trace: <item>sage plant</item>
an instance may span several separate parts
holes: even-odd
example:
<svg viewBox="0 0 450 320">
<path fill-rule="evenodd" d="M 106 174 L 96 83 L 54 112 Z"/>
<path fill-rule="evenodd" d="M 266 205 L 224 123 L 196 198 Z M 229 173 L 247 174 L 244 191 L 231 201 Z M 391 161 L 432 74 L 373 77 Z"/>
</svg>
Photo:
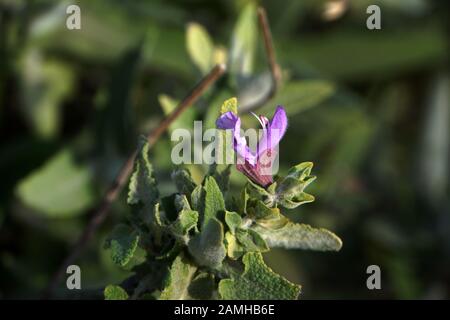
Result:
<svg viewBox="0 0 450 320">
<path fill-rule="evenodd" d="M 160 196 L 148 154 L 148 144 L 143 141 L 136 158 L 134 171 L 129 184 L 128 203 L 133 210 L 127 222 L 117 225 L 105 243 L 105 248 L 109 250 L 113 261 L 119 266 L 134 273 L 131 277 L 120 284 L 107 286 L 104 291 L 105 299 L 298 299 L 302 286 L 291 282 L 276 273 L 264 263 L 263 254 L 274 248 L 300 249 L 324 251 L 338 251 L 342 245 L 341 240 L 330 231 L 292 222 L 282 213 L 286 210 L 291 210 L 314 200 L 313 196 L 305 192 L 306 187 L 316 179 L 311 174 L 313 163 L 305 162 L 295 165 L 283 176 L 273 176 L 262 167 L 271 167 L 276 149 L 287 128 L 287 116 L 282 106 L 277 107 L 272 118 L 259 117 L 263 132 L 256 149 L 252 151 L 240 133 L 241 120 L 238 116 L 237 100 L 233 98 L 224 102 L 216 124 L 219 129 L 231 130 L 233 137 L 233 146 L 237 156 L 237 169 L 247 177 L 247 182 L 241 191 L 230 195 L 229 187 L 230 165 L 222 170 L 213 165 L 200 184 L 195 183 L 187 169 L 175 168 L 172 178 L 178 192 L 168 196 Z"/>
</svg>

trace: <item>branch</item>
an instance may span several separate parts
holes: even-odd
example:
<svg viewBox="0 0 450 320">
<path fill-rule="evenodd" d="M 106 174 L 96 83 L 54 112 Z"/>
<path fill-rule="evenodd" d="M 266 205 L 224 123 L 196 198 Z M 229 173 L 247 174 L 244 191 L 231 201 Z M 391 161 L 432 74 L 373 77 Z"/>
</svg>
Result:
<svg viewBox="0 0 450 320">
<path fill-rule="evenodd" d="M 265 9 L 262 7 L 258 7 L 258 16 L 259 24 L 263 34 L 264 44 L 270 70 L 273 82 L 274 85 L 272 89 L 272 93 L 269 98 L 273 96 L 277 90 L 281 80 L 281 70 L 276 60 L 275 50 L 274 49 L 272 36 Z"/>
<path fill-rule="evenodd" d="M 92 212 L 92 217 L 78 240 L 75 244 L 71 252 L 66 258 L 51 278 L 49 284 L 43 293 L 43 298 L 48 299 L 55 288 L 60 281 L 68 265 L 71 265 L 79 256 L 88 242 L 108 215 L 111 205 L 117 197 L 127 181 L 133 169 L 134 162 L 137 152 L 136 150 L 127 160 L 106 192 L 98 207 L 94 208 Z M 193 89 L 180 103 L 174 111 L 160 123 L 158 127 L 148 134 L 147 137 L 150 148 L 154 145 L 169 126 L 175 120 L 205 92 L 218 78 L 222 76 L 225 71 L 225 65 L 221 64 L 215 66 Z"/>
</svg>

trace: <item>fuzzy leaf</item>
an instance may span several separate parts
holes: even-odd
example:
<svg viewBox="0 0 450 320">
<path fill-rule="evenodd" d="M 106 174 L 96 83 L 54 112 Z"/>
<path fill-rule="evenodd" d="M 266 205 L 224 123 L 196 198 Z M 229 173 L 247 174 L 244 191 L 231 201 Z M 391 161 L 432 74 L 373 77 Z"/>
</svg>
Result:
<svg viewBox="0 0 450 320">
<path fill-rule="evenodd" d="M 176 194 L 174 200 L 174 205 L 177 211 L 190 210 L 191 210 L 191 208 L 189 202 L 187 198 L 184 194 Z"/>
<path fill-rule="evenodd" d="M 197 269 L 197 267 L 189 262 L 183 254 L 179 254 L 173 262 L 170 268 L 169 273 L 165 282 L 165 286 L 159 298 L 161 300 L 185 300 L 190 299 L 188 289 L 194 275 Z"/>
<path fill-rule="evenodd" d="M 239 228 L 236 232 L 236 237 L 239 242 L 246 252 L 264 252 L 268 251 L 268 247 L 265 241 L 258 232 L 255 231 L 251 229 L 244 230 Z"/>
<path fill-rule="evenodd" d="M 109 237 L 105 243 L 105 248 L 111 249 L 111 257 L 115 264 L 121 267 L 126 269 L 130 269 L 136 265 L 142 263 L 145 259 L 145 251 L 138 246 L 140 238 L 136 231 L 128 226 L 123 224 L 118 224 L 114 229 Z"/>
<path fill-rule="evenodd" d="M 141 142 L 141 146 L 135 161 L 135 168 L 130 180 L 128 198 L 128 203 L 132 205 L 140 203 L 146 207 L 153 207 L 158 200 L 159 194 L 153 174 L 153 169 L 148 157 L 149 145 L 145 137 Z"/>
<path fill-rule="evenodd" d="M 116 285 L 108 285 L 104 290 L 104 294 L 105 300 L 127 300 L 129 297 L 128 293 L 121 287 Z"/>
<path fill-rule="evenodd" d="M 208 224 L 210 219 L 217 217 L 218 213 L 225 211 L 225 204 L 223 196 L 221 191 L 215 180 L 212 176 L 208 176 L 205 180 L 204 188 L 205 192 L 205 200 L 203 216 L 201 216 L 202 230 Z"/>
<path fill-rule="evenodd" d="M 209 171 L 209 175 L 214 177 L 220 189 L 224 193 L 228 192 L 229 187 L 229 183 L 231 171 L 231 165 L 227 165 L 223 170 L 219 171 L 217 165 L 218 164 L 212 164 L 210 167 Z M 225 134 L 225 130 L 219 133 Z"/>
<path fill-rule="evenodd" d="M 342 246 L 342 241 L 333 233 L 325 229 L 317 229 L 305 224 L 297 224 L 290 222 L 283 227 L 275 230 L 265 228 L 258 226 L 253 227 L 265 240 L 270 248 L 279 247 L 289 249 L 301 249 L 321 251 L 339 251 Z"/>
<path fill-rule="evenodd" d="M 234 234 L 236 229 L 240 227 L 242 223 L 242 219 L 240 215 L 239 214 L 235 212 L 231 212 L 227 211 L 225 214 L 225 221 L 231 233 Z"/>
<path fill-rule="evenodd" d="M 231 259 L 235 260 L 241 257 L 245 252 L 243 246 L 239 243 L 237 239 L 231 232 L 227 232 L 225 235 L 226 244 L 227 254 Z"/>
<path fill-rule="evenodd" d="M 271 185 L 266 189 L 254 183 L 248 179 L 247 182 L 246 188 L 248 192 L 249 197 L 261 200 L 265 204 L 270 207 L 272 207 L 276 198 L 276 194 L 275 193 L 271 191 L 276 187 L 276 183 L 275 183 Z"/>
<path fill-rule="evenodd" d="M 197 228 L 198 216 L 198 212 L 191 210 L 182 210 L 179 214 L 179 215 L 171 227 L 173 232 L 176 236 L 185 237 L 187 236 L 190 230 L 195 229 Z"/>
<path fill-rule="evenodd" d="M 263 203 L 261 200 L 254 199 L 250 199 L 248 202 L 248 212 L 250 216 L 256 220 L 265 219 L 275 215 L 276 216 L 280 214 L 280 210 L 277 208 L 272 208 Z"/>
<path fill-rule="evenodd" d="M 309 184 L 315 180 L 315 176 L 310 175 L 313 166 L 313 162 L 304 162 L 291 168 L 288 173 L 289 174 L 276 185 L 276 192 L 277 202 L 282 206 L 289 209 L 293 209 L 302 204 L 314 201 L 314 196 L 304 192 L 304 190 Z"/>
<path fill-rule="evenodd" d="M 288 176 L 292 177 L 299 180 L 304 180 L 308 177 L 310 176 L 313 167 L 313 163 L 311 162 L 303 162 L 289 169 L 288 174 Z"/>
<path fill-rule="evenodd" d="M 148 158 L 149 145 L 147 139 L 143 137 L 140 141 L 141 145 L 135 159 L 134 170 L 129 183 L 128 203 L 135 206 L 134 210 L 137 212 L 136 216 L 140 218 L 145 224 L 149 226 L 156 241 L 159 242 L 161 234 L 161 223 L 159 213 L 159 207 L 157 206 L 159 195 L 156 182 L 154 178 L 152 166 Z"/>
<path fill-rule="evenodd" d="M 205 201 L 205 197 L 206 193 L 204 187 L 200 185 L 196 186 L 198 187 L 195 187 L 191 194 L 191 200 L 192 208 L 200 213 L 201 217 L 205 216 L 204 215 Z"/>
<path fill-rule="evenodd" d="M 214 280 L 214 276 L 212 274 L 201 272 L 193 279 L 188 289 L 189 295 L 192 299 L 205 300 L 209 300 L 214 298 L 214 294 L 216 289 L 216 285 Z"/>
<path fill-rule="evenodd" d="M 297 299 L 301 287 L 290 282 L 274 272 L 267 266 L 266 266 L 260 253 L 246 253 L 242 260 L 244 264 L 245 268 L 243 273 L 228 279 L 221 280 L 219 284 L 219 294 L 222 299 L 237 300 L 270 300 Z"/>
<path fill-rule="evenodd" d="M 196 186 L 195 182 L 193 180 L 189 171 L 184 169 L 178 169 L 174 171 L 173 172 L 171 176 L 179 192 L 186 195 L 190 195 L 194 190 Z"/>
<path fill-rule="evenodd" d="M 237 204 L 239 212 L 240 212 L 243 214 L 247 214 L 247 203 L 250 197 L 248 193 L 246 186 L 242 191 Z"/>
<path fill-rule="evenodd" d="M 294 196 L 288 197 L 283 197 L 277 201 L 282 206 L 288 209 L 292 209 L 297 207 L 303 204 L 312 202 L 315 200 L 314 196 L 304 192 L 302 192 Z"/>
<path fill-rule="evenodd" d="M 223 225 L 215 218 L 211 218 L 205 228 L 190 241 L 188 247 L 189 252 L 194 258 L 198 265 L 213 268 L 219 267 L 226 255 L 224 243 L 224 236 Z"/>
<path fill-rule="evenodd" d="M 189 23 L 187 30 L 187 49 L 191 59 L 194 63 L 200 70 L 204 75 L 211 69 L 213 61 L 213 56 L 214 48 L 213 43 L 208 33 L 205 28 L 200 25 L 196 23 Z"/>
<path fill-rule="evenodd" d="M 291 196 L 303 192 L 306 187 L 317 178 L 311 175 L 310 174 L 313 166 L 313 162 L 304 162 L 293 167 L 289 170 L 288 174 L 277 186 L 276 191 L 278 194 L 282 193 L 287 196 Z"/>
<path fill-rule="evenodd" d="M 282 215 L 279 208 L 270 208 L 263 203 L 263 202 L 259 200 L 251 199 L 248 203 L 248 213 L 255 221 L 259 225 L 271 229 L 278 229 L 282 227 L 287 224 L 288 220 L 284 215 Z"/>
</svg>

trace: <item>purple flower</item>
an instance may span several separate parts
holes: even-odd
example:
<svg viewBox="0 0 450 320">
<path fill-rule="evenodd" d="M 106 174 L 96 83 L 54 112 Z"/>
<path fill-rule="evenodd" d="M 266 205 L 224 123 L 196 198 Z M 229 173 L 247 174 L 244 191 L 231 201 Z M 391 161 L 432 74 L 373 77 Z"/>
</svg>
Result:
<svg viewBox="0 0 450 320">
<path fill-rule="evenodd" d="M 241 120 L 237 115 L 230 111 L 223 114 L 217 119 L 216 124 L 219 129 L 232 130 L 234 145 L 234 149 L 238 156 L 237 169 L 245 174 L 249 179 L 265 188 L 273 182 L 272 173 L 272 168 L 273 162 L 276 156 L 276 149 L 287 128 L 287 118 L 285 110 L 282 106 L 278 106 L 270 122 L 266 117 L 262 116 L 257 117 L 261 124 L 263 130 L 263 134 L 259 140 L 255 151 L 252 151 L 247 144 L 245 137 L 242 137 L 240 132 L 241 128 Z"/>
</svg>

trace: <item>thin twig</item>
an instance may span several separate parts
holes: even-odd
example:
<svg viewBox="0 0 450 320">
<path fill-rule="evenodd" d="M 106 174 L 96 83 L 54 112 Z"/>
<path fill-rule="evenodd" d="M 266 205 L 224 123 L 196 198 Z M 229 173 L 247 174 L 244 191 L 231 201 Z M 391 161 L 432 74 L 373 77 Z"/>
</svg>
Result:
<svg viewBox="0 0 450 320">
<path fill-rule="evenodd" d="M 265 49 L 271 74 L 274 84 L 272 96 L 276 92 L 281 80 L 281 70 L 277 62 L 274 48 L 272 36 L 265 9 L 262 7 L 258 7 L 258 18 L 261 30 L 262 30 L 264 42 Z"/>
<path fill-rule="evenodd" d="M 92 217 L 69 255 L 65 259 L 51 279 L 48 286 L 44 291 L 43 298 L 49 298 L 65 272 L 67 266 L 72 264 L 77 259 L 92 236 L 108 215 L 111 205 L 117 197 L 127 181 L 133 169 L 134 162 L 137 152 L 136 150 L 127 160 L 121 169 L 113 182 L 108 189 L 99 206 L 95 208 L 92 213 Z M 148 134 L 147 137 L 150 148 L 152 147 L 162 134 L 169 126 L 183 112 L 190 106 L 225 72 L 225 65 L 221 64 L 215 66 L 193 89 L 180 103 L 174 111 L 160 123 L 158 127 Z"/>
</svg>

